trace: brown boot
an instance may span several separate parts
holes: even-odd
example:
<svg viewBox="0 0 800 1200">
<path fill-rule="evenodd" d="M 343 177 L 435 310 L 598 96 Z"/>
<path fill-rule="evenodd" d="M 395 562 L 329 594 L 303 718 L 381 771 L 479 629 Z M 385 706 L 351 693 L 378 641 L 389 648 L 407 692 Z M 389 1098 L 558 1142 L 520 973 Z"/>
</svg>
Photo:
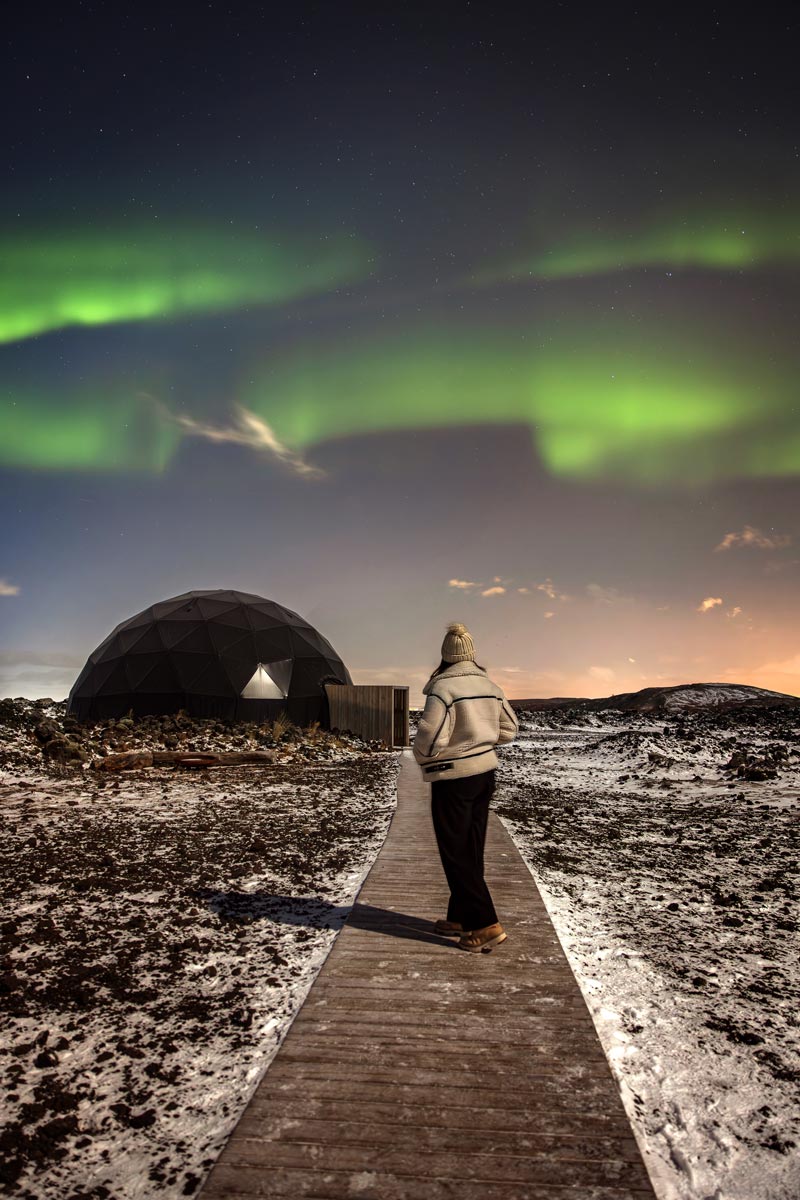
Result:
<svg viewBox="0 0 800 1200">
<path fill-rule="evenodd" d="M 473 952 L 488 952 L 508 938 L 500 923 L 496 922 L 486 927 L 472 931 L 470 934 L 461 937 L 457 943 L 459 948 Z"/>
<path fill-rule="evenodd" d="M 445 936 L 467 936 L 471 931 L 465 930 L 461 923 L 441 919 L 434 922 L 434 931 L 438 934 Z"/>
</svg>

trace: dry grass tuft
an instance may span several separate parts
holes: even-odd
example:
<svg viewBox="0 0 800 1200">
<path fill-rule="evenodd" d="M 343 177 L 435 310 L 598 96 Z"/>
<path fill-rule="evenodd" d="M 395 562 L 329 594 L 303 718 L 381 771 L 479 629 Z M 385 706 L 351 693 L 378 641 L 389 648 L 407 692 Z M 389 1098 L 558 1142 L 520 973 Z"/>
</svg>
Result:
<svg viewBox="0 0 800 1200">
<path fill-rule="evenodd" d="M 282 711 L 274 721 L 272 725 L 272 734 L 275 741 L 279 741 L 287 731 L 291 728 L 293 724 L 286 711 Z"/>
</svg>

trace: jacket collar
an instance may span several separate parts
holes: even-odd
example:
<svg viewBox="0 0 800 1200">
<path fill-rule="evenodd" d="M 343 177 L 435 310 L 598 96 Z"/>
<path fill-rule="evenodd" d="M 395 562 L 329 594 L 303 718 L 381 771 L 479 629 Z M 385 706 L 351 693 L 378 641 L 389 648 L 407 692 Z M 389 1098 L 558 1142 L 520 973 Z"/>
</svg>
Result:
<svg viewBox="0 0 800 1200">
<path fill-rule="evenodd" d="M 473 661 L 469 660 L 462 660 L 451 664 L 444 670 L 429 679 L 422 689 L 423 695 L 428 695 L 435 684 L 437 680 L 469 675 L 487 676 L 487 672 Z"/>
</svg>

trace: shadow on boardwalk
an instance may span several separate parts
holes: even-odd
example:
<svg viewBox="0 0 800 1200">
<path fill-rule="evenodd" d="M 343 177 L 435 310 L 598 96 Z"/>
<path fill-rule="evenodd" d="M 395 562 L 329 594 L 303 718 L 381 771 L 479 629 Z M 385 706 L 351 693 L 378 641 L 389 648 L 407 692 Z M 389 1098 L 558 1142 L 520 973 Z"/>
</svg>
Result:
<svg viewBox="0 0 800 1200">
<path fill-rule="evenodd" d="M 369 930 L 378 930 L 386 935 L 427 941 L 452 948 L 452 939 L 443 938 L 433 931 L 433 922 L 413 915 L 358 901 L 352 906 L 338 905 L 325 901 L 276 893 L 217 891 L 210 889 L 197 889 L 192 895 L 207 902 L 208 908 L 222 919 L 238 924 L 249 924 L 255 921 L 269 921 L 276 924 L 296 925 L 317 929 L 323 928 L 340 929 L 346 922 L 350 927 Z"/>
</svg>

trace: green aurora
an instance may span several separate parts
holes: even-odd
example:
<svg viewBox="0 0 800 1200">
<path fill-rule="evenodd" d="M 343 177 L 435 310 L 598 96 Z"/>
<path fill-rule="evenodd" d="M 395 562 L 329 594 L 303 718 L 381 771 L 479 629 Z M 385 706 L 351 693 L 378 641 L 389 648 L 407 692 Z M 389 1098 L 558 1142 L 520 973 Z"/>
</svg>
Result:
<svg viewBox="0 0 800 1200">
<path fill-rule="evenodd" d="M 701 485 L 715 480 L 796 475 L 800 470 L 800 425 L 791 394 L 777 367 L 755 362 L 745 346 L 724 356 L 718 347 L 679 341 L 675 333 L 648 352 L 637 329 L 615 334 L 609 325 L 530 341 L 518 336 L 482 334 L 478 331 L 415 332 L 378 340 L 301 347 L 242 370 L 240 386 L 232 391 L 238 403 L 266 423 L 280 442 L 301 454 L 330 439 L 403 430 L 430 430 L 447 427 L 521 425 L 528 428 L 545 469 L 556 478 L 579 481 L 615 481 L 646 487 Z M 46 391 L 7 389 L 0 400 L 5 437 L 0 444 L 0 462 L 37 469 L 165 472 L 187 434 L 146 395 L 166 396 L 168 381 L 151 379 L 137 384 L 99 381 L 57 397 Z M 213 424 L 230 425 L 231 413 L 217 412 Z"/>
<path fill-rule="evenodd" d="M 551 336 L 535 345 L 524 339 L 475 333 L 448 338 L 441 334 L 398 337 L 364 348 L 333 347 L 272 362 L 242 387 L 241 402 L 265 420 L 281 440 L 300 450 L 327 439 L 365 433 L 475 425 L 526 425 L 545 467 L 553 476 L 576 480 L 610 480 L 644 486 L 703 484 L 716 479 L 789 475 L 800 472 L 800 426 L 790 392 L 775 367 L 772 375 L 743 352 L 739 360 L 705 344 L 681 345 L 677 355 L 670 345 L 648 351 L 638 330 L 622 334 L 607 327 Z"/>
<path fill-rule="evenodd" d="M 0 442 L 0 464 L 31 469 L 113 473 L 118 472 L 161 473 L 167 469 L 182 439 L 181 431 L 172 423 L 159 419 L 155 409 L 128 383 L 95 380 L 86 387 L 70 390 L 56 398 L 50 391 L 16 389 L 0 392 L 0 420 L 4 434 Z"/>
<path fill-rule="evenodd" d="M 577 317 L 571 321 L 536 319 L 535 329 L 499 333 L 473 323 L 468 327 L 416 326 L 396 334 L 300 343 L 261 362 L 239 363 L 240 382 L 229 394 L 264 422 L 284 446 L 301 454 L 326 440 L 372 433 L 478 425 L 525 425 L 545 468 L 554 477 L 579 481 L 611 481 L 645 487 L 702 485 L 721 479 L 791 476 L 800 472 L 800 425 L 786 367 L 742 339 L 696 326 L 646 328 L 618 313 L 610 317 Z M 5 236 L 6 282 L 0 286 L 0 340 L 11 341 L 67 326 L 168 318 L 253 304 L 278 304 L 366 277 L 373 258 L 355 238 L 294 240 L 214 231 L 190 225 L 181 228 L 107 234 Z M 50 470 L 165 472 L 187 436 L 164 407 L 146 397 L 168 395 L 171 380 L 97 377 L 78 387 L 6 382 L 0 390 L 0 462 L 15 467 Z M 750 221 L 748 229 L 724 217 L 713 225 L 677 223 L 617 240 L 588 237 L 553 247 L 516 271 L 507 267 L 493 278 L 521 278 L 532 273 L 554 278 L 643 265 L 737 267 L 796 260 L 800 243 L 787 222 Z M 217 412 L 212 421 L 229 425 L 230 413 Z"/>
<path fill-rule="evenodd" d="M 477 267 L 469 281 L 478 286 L 530 279 L 559 279 L 601 274 L 645 267 L 673 270 L 700 268 L 741 271 L 770 266 L 795 265 L 800 259 L 800 223 L 795 215 L 779 212 L 770 216 L 745 210 L 740 206 L 732 212 L 674 214 L 624 233 L 604 228 L 601 223 L 548 245 L 545 237 L 537 238 L 542 247 L 539 251 L 488 267 Z"/>
<path fill-rule="evenodd" d="M 0 343 L 8 343 L 62 328 L 174 317 L 187 314 L 230 310 L 250 304 L 277 304 L 315 294 L 364 277 L 369 269 L 370 254 L 363 244 L 349 236 L 294 239 L 211 229 L 187 223 L 177 227 L 122 228 L 115 231 L 7 232 L 0 237 L 0 257 L 4 267 L 0 283 Z"/>
</svg>

